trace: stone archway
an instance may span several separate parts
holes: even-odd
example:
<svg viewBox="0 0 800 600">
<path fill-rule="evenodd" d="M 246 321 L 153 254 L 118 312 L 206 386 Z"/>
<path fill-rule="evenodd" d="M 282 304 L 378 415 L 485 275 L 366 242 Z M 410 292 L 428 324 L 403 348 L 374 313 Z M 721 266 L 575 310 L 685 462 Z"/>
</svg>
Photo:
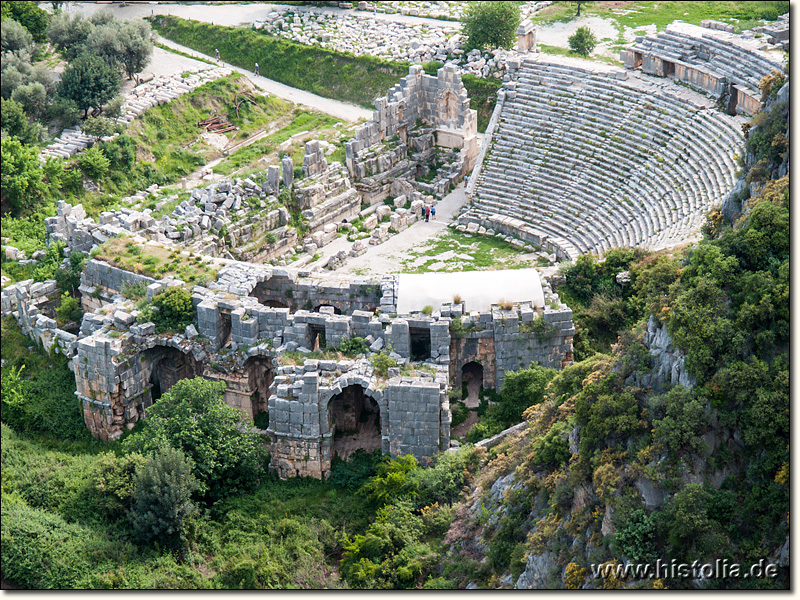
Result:
<svg viewBox="0 0 800 600">
<path fill-rule="evenodd" d="M 345 460 L 353 453 L 359 449 L 371 452 L 382 449 L 381 420 L 380 408 L 378 404 L 361 385 L 353 384 L 342 389 L 340 393 L 333 395 L 327 403 L 327 411 L 328 427 L 333 437 L 331 451 L 331 458 L 336 455 Z"/>
<path fill-rule="evenodd" d="M 270 396 L 270 387 L 274 378 L 274 369 L 272 359 L 261 356 L 253 356 L 246 361 L 244 366 L 248 379 L 248 387 L 250 391 L 250 397 L 252 404 L 252 417 L 257 428 L 266 429 L 269 425 L 268 401 Z"/>
<path fill-rule="evenodd" d="M 480 392 L 483 386 L 483 366 L 479 363 L 475 361 L 470 361 L 463 365 L 461 375 L 462 386 L 466 388 L 467 392 L 464 398 L 464 402 L 468 408 L 477 408 L 480 402 Z"/>
<path fill-rule="evenodd" d="M 148 380 L 150 387 L 150 395 L 152 403 L 157 400 L 181 379 L 193 378 L 202 375 L 202 365 L 190 354 L 170 346 L 156 346 L 144 352 L 145 362 L 149 362 L 150 374 Z"/>
</svg>

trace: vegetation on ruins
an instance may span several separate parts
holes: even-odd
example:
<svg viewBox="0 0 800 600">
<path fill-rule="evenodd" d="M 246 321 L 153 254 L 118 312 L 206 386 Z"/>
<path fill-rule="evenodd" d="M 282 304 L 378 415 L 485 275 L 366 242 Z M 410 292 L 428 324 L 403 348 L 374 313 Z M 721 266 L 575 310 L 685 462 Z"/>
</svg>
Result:
<svg viewBox="0 0 800 600">
<path fill-rule="evenodd" d="M 223 399 L 225 382 L 214 382 L 199 377 L 180 380 L 150 407 L 141 428 L 122 443 L 125 451 L 151 454 L 166 446 L 181 450 L 193 461 L 192 471 L 199 482 L 198 491 L 205 498 L 215 500 L 255 488 L 263 472 L 264 457 L 261 436 L 252 429 L 252 422 L 245 418 L 240 410 L 228 406 Z"/>
<path fill-rule="evenodd" d="M 476 49 L 511 48 L 516 40 L 516 31 L 521 19 L 519 2 L 491 0 L 490 1 L 470 2 L 465 9 L 462 18 L 462 29 L 467 38 L 465 49 L 469 50 Z"/>
<path fill-rule="evenodd" d="M 152 19 L 153 28 L 164 37 L 210 56 L 218 49 L 229 63 L 249 70 L 255 62 L 259 62 L 262 76 L 326 97 L 349 102 L 372 109 L 374 99 L 385 94 L 398 80 L 408 74 L 408 63 L 387 61 L 367 56 L 354 56 L 313 46 L 306 46 L 258 31 L 212 25 L 164 15 Z M 470 96 L 470 106 L 478 111 L 479 131 L 484 131 L 494 108 L 496 94 L 502 82 L 466 75 L 461 78 Z"/>
<path fill-rule="evenodd" d="M 506 374 L 501 391 L 481 390 L 477 424 L 461 439 L 465 446 L 438 454 L 426 468 L 411 456 L 395 458 L 359 451 L 347 461 L 335 458 L 329 479 L 297 478 L 283 481 L 268 473 L 268 441 L 239 410 L 224 404 L 224 384 L 197 378 L 180 380 L 148 409 L 148 416 L 114 443 L 91 439 L 68 361 L 24 337 L 13 316 L 2 320 L 0 563 L 4 585 L 43 589 L 396 588 L 436 589 L 508 587 L 536 572 L 545 587 L 683 589 L 693 585 L 685 579 L 592 578 L 591 565 L 674 560 L 678 562 L 781 563 L 789 528 L 789 250 L 788 104 L 776 102 L 782 82 L 776 76 L 761 88 L 770 104 L 749 123 L 740 190 L 725 209 L 713 209 L 699 242 L 667 253 L 620 247 L 599 257 L 586 255 L 563 267 L 552 287 L 573 311 L 575 364 L 558 371 L 537 366 Z M 17 59 L 4 60 L 2 115 L 2 234 L 28 255 L 45 250 L 35 262 L 2 260 L 2 273 L 13 281 L 56 279 L 58 323 L 76 320 L 84 254 L 65 255 L 63 243 L 45 244 L 44 218 L 53 214 L 56 200 L 83 201 L 95 214 L 137 188 L 177 180 L 214 153 L 198 141 L 197 117 L 221 110 L 241 81 L 235 76 L 215 82 L 137 120 L 129 133 L 68 162 L 39 161 L 37 151 L 43 124 L 60 101 L 22 57 L 35 54 L 47 30 L 47 14 L 31 2 L 2 2 L 3 51 L 13 46 Z M 505 242 L 453 232 L 409 257 L 406 270 L 454 269 L 522 266 L 521 253 Z M 103 244 L 93 256 L 153 278 L 171 274 L 193 285 L 217 278 L 212 262 L 119 237 Z M 188 290 L 169 287 L 147 307 L 144 283 L 122 288 L 162 330 L 179 331 L 195 317 Z M 787 3 L 660 2 L 662 14 L 687 19 L 779 14 Z M 311 120 L 274 99 L 259 99 L 237 124 L 249 135 L 282 118 L 284 140 Z M 780 566 L 775 577 L 706 579 L 706 588 L 782 589 L 789 586 L 789 567 Z M 363 338 L 350 338 L 336 348 L 308 354 L 286 353 L 280 360 L 354 357 L 369 351 Z M 653 23 L 653 3 L 636 3 L 618 21 Z M 470 445 L 525 420 L 529 426 L 487 449 Z M 452 427 L 475 415 L 451 392 Z M 375 355 L 374 367 L 384 378 L 396 363 L 386 350 Z M 672 383 L 670 371 L 679 361 L 689 385 Z M 654 326 L 669 349 L 647 341 Z M 459 318 L 452 320 L 453 337 L 468 331 Z M 534 332 L 546 325 L 540 316 L 527 326 Z M 590 3 L 583 14 L 606 10 L 598 3 Z M 228 159 L 231 172 L 250 163 Z M 103 191 L 85 191 L 86 176 Z M 24 25 L 30 35 L 5 21 L 9 17 Z"/>
<path fill-rule="evenodd" d="M 570 49 L 583 56 L 588 56 L 594 49 L 597 43 L 597 38 L 588 26 L 582 26 L 577 28 L 574 34 L 568 38 L 568 42 Z"/>
</svg>

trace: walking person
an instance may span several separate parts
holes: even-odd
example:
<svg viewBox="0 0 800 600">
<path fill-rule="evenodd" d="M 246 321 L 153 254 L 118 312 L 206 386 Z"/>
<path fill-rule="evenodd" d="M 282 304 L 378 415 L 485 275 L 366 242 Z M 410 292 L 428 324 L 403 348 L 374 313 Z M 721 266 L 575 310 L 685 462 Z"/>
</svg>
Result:
<svg viewBox="0 0 800 600">
<path fill-rule="evenodd" d="M 432 206 L 431 209 L 431 216 L 433 220 L 435 220 L 436 214 L 436 210 L 435 206 Z"/>
<path fill-rule="evenodd" d="M 430 217 L 431 211 L 430 207 L 426 205 L 425 210 L 425 221 L 428 222 Z"/>
<path fill-rule="evenodd" d="M 218 63 L 219 61 L 220 63 L 220 53 L 218 49 L 215 49 L 215 57 Z"/>
<path fill-rule="evenodd" d="M 254 75 L 260 75 L 259 68 L 259 66 L 257 62 L 255 64 Z"/>
</svg>

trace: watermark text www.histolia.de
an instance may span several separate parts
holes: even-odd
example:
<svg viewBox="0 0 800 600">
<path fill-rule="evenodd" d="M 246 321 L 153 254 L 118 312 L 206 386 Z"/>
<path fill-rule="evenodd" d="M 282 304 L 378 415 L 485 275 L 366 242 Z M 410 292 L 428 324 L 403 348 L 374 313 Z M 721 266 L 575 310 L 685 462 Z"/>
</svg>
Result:
<svg viewBox="0 0 800 600">
<path fill-rule="evenodd" d="M 659 559 L 652 563 L 633 563 L 621 564 L 613 562 L 598 565 L 593 563 L 590 565 L 592 573 L 595 578 L 672 579 L 714 579 L 737 578 L 743 579 L 774 578 L 778 576 L 779 570 L 778 564 L 770 563 L 763 559 L 756 563 L 746 564 L 731 562 L 726 559 L 718 559 L 711 563 L 704 563 L 697 561 L 686 563 L 673 559 L 669 561 Z"/>
</svg>

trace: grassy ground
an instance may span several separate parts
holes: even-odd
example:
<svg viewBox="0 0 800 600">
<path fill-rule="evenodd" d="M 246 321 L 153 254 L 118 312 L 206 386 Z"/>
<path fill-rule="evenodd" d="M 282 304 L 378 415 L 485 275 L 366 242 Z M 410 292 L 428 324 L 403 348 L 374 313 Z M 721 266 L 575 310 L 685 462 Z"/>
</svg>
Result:
<svg viewBox="0 0 800 600">
<path fill-rule="evenodd" d="M 93 256 L 117 267 L 155 278 L 159 278 L 169 275 L 173 275 L 193 285 L 204 285 L 209 281 L 215 281 L 218 273 L 205 258 L 198 255 L 194 256 L 188 256 L 162 247 L 147 244 L 139 245 L 127 238 L 118 237 L 109 240 L 94 251 Z"/>
<path fill-rule="evenodd" d="M 256 103 L 241 102 L 237 117 L 234 103 L 242 92 L 250 92 L 254 89 L 245 76 L 236 73 L 209 83 L 167 104 L 152 108 L 135 120 L 123 135 L 100 146 L 111 162 L 108 173 L 98 181 L 99 191 L 81 193 L 74 201 L 81 201 L 90 217 L 119 205 L 121 198 L 147 188 L 154 183 L 164 186 L 177 181 L 211 160 L 222 156 L 221 150 L 207 143 L 199 136 L 206 131 L 197 123 L 214 115 L 225 118 L 238 127 L 237 131 L 226 133 L 231 145 L 269 127 L 272 123 L 290 114 L 294 105 L 279 98 L 255 95 Z M 77 164 L 81 155 L 71 159 L 70 164 Z"/>
<path fill-rule="evenodd" d="M 525 268 L 537 265 L 537 257 L 531 254 L 524 254 L 504 241 L 492 238 L 449 231 L 441 236 L 433 238 L 416 250 L 409 251 L 407 258 L 402 261 L 401 273 L 445 272 Z"/>
<path fill-rule="evenodd" d="M 587 57 L 583 57 L 574 52 L 569 49 L 556 46 L 552 46 L 544 44 L 537 44 L 537 46 L 544 54 L 566 56 L 582 58 L 587 58 L 590 60 L 594 60 L 617 66 L 621 66 L 624 64 L 621 61 L 608 57 L 600 55 L 590 55 Z"/>
<path fill-rule="evenodd" d="M 690 1 L 616 2 L 588 2 L 581 6 L 581 16 L 595 16 L 612 19 L 621 26 L 636 29 L 653 24 L 661 31 L 674 21 L 678 20 L 697 25 L 706 19 L 713 19 L 733 24 L 737 31 L 750 28 L 761 23 L 763 19 L 773 20 L 789 10 L 789 1 L 756 2 L 738 1 Z M 554 3 L 553 5 L 539 12 L 533 20 L 537 25 L 543 26 L 556 22 L 568 22 L 575 17 L 575 6 L 571 3 Z"/>
<path fill-rule="evenodd" d="M 227 61 L 241 68 L 250 69 L 258 61 L 262 75 L 279 82 L 323 96 L 372 108 L 374 99 L 382 95 L 402 77 L 408 73 L 408 64 L 396 63 L 369 57 L 358 57 L 311 46 L 306 46 L 253 30 L 218 26 L 172 17 L 159 16 L 153 19 L 153 26 L 162 36 L 211 56 L 217 47 Z"/>
</svg>

